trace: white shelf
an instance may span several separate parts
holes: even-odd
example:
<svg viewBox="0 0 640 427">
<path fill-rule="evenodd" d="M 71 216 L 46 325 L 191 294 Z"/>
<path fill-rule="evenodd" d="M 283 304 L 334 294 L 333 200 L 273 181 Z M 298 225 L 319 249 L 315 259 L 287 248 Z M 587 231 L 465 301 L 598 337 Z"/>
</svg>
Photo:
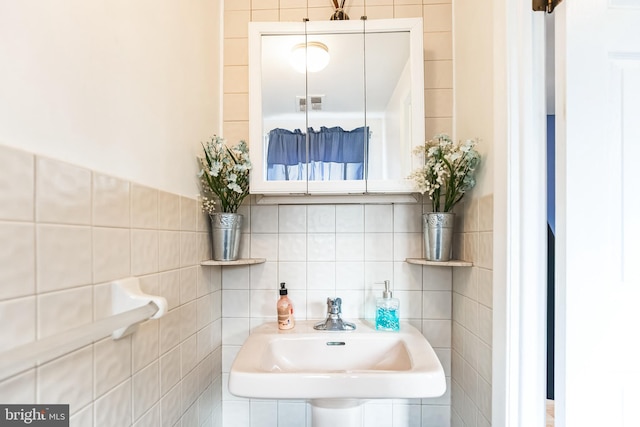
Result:
<svg viewBox="0 0 640 427">
<path fill-rule="evenodd" d="M 439 261 L 432 261 L 420 258 L 408 258 L 404 261 L 411 264 L 423 265 L 436 266 L 463 267 L 470 267 L 474 264 L 471 262 L 461 260 Z"/>
<path fill-rule="evenodd" d="M 204 266 L 230 266 L 249 265 L 258 264 L 266 262 L 266 258 L 248 258 L 246 259 L 240 259 L 232 261 L 217 261 L 213 260 L 203 261 L 200 264 Z"/>
</svg>

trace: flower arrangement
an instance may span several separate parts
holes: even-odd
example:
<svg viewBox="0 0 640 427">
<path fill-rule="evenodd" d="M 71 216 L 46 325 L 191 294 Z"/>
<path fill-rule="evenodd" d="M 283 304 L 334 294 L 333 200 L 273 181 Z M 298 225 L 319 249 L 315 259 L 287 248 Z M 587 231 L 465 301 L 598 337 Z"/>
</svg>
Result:
<svg viewBox="0 0 640 427">
<path fill-rule="evenodd" d="M 463 197 L 466 192 L 474 187 L 476 183 L 474 176 L 475 171 L 480 161 L 480 155 L 474 148 L 478 141 L 477 139 L 472 139 L 462 142 L 454 143 L 447 134 L 437 134 L 432 140 L 426 141 L 424 145 L 416 148 L 413 153 L 425 155 L 425 162 L 423 167 L 412 172 L 409 178 L 414 180 L 417 189 L 423 194 L 427 193 L 432 202 L 433 212 L 450 212 Z M 444 202 L 443 210 L 440 210 L 442 197 Z"/>
<path fill-rule="evenodd" d="M 241 141 L 236 145 L 232 147 L 227 146 L 225 139 L 215 134 L 209 142 L 203 143 L 204 155 L 198 158 L 201 169 L 198 175 L 201 181 L 202 189 L 201 201 L 203 211 L 212 214 L 215 210 L 215 197 L 219 200 L 222 212 L 227 213 L 236 213 L 243 200 L 249 193 L 249 172 L 251 168 L 246 141 Z"/>
</svg>

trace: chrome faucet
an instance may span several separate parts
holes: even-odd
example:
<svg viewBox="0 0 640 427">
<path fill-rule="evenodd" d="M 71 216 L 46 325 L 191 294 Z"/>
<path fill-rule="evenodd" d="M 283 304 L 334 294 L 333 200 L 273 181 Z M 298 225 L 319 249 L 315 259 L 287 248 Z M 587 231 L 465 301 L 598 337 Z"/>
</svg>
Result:
<svg viewBox="0 0 640 427">
<path fill-rule="evenodd" d="M 335 299 L 327 298 L 327 318 L 323 321 L 319 322 L 314 325 L 314 329 L 318 330 L 337 331 L 346 331 L 355 330 L 356 328 L 354 323 L 343 321 L 341 317 L 341 305 L 342 301 L 340 297 Z"/>
</svg>

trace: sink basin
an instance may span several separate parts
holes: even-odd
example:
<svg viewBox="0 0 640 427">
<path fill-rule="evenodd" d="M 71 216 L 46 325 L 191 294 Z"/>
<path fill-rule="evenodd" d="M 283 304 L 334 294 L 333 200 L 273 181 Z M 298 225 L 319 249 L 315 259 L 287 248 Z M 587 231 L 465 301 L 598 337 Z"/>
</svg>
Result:
<svg viewBox="0 0 640 427">
<path fill-rule="evenodd" d="M 229 379 L 229 391 L 236 396 L 255 398 L 278 399 L 309 399 L 317 403 L 337 400 L 387 398 L 424 398 L 441 396 L 446 390 L 444 371 L 430 344 L 416 328 L 407 323 L 402 323 L 400 332 L 387 332 L 377 331 L 366 322 L 356 321 L 356 331 L 334 332 L 313 330 L 314 321 L 300 321 L 293 330 L 279 331 L 275 322 L 262 325 L 253 330 L 239 352 L 231 368 Z"/>
</svg>

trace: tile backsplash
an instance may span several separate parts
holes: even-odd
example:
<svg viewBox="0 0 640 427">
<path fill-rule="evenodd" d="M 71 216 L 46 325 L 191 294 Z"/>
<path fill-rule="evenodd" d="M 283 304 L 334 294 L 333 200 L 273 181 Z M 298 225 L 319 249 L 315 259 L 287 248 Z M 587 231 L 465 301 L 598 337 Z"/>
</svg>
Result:
<svg viewBox="0 0 640 427">
<path fill-rule="evenodd" d="M 144 292 L 165 296 L 170 309 L 163 318 L 142 323 L 136 333 L 116 341 L 108 337 L 11 377 L 0 379 L 0 401 L 4 403 L 70 403 L 71 426 L 222 426 L 221 386 L 222 327 L 221 312 L 221 272 L 219 267 L 201 267 L 198 261 L 209 258 L 210 246 L 207 219 L 199 210 L 195 200 L 140 185 L 59 161 L 0 146 L 0 238 L 0 325 L 0 351 L 57 334 L 78 326 L 91 323 L 110 314 L 109 281 L 129 276 L 139 276 Z"/>
<path fill-rule="evenodd" d="M 390 280 L 396 298 L 400 298 L 400 319 L 411 322 L 429 339 L 444 367 L 449 387 L 451 374 L 452 290 L 452 268 L 414 265 L 406 263 L 405 258 L 422 258 L 422 211 L 429 206 L 420 204 L 284 205 L 258 205 L 251 203 L 242 206 L 242 213 L 250 219 L 245 226 L 242 250 L 244 257 L 265 258 L 266 263 L 247 266 L 227 266 L 222 268 L 222 353 L 224 425 L 237 427 L 286 425 L 297 426 L 311 425 L 310 409 L 305 401 L 269 401 L 238 398 L 227 392 L 228 373 L 234 358 L 252 329 L 266 321 L 275 321 L 278 283 L 286 282 L 297 320 L 319 320 L 326 317 L 326 297 L 341 296 L 344 319 L 374 318 L 375 298 L 381 296 L 385 279 Z M 448 390 L 443 397 L 432 399 L 400 399 L 380 400 L 366 404 L 364 413 L 366 426 L 417 426 L 450 427 L 450 394 Z"/>
<path fill-rule="evenodd" d="M 305 401 L 268 401 L 237 398 L 227 392 L 228 372 L 235 355 L 254 326 L 275 319 L 278 283 L 286 281 L 297 319 L 323 319 L 326 297 L 341 296 L 345 318 L 372 318 L 375 298 L 380 294 L 387 278 L 401 302 L 401 318 L 412 323 L 429 339 L 445 369 L 449 391 L 438 399 L 393 399 L 367 403 L 365 409 L 366 426 L 451 426 L 490 425 L 491 414 L 492 240 L 492 196 L 469 200 L 460 209 L 456 232 L 456 257 L 475 262 L 472 268 L 420 266 L 404 263 L 405 258 L 423 256 L 421 216 L 428 204 L 257 205 L 252 197 L 239 210 L 244 214 L 242 257 L 266 258 L 266 263 L 248 266 L 202 267 L 198 262 L 210 256 L 208 224 L 193 200 L 9 148 L 0 147 L 0 159 L 10 167 L 0 169 L 0 235 L 4 244 L 0 250 L 0 321 L 12 327 L 0 329 L 0 352 L 110 315 L 108 281 L 131 275 L 140 276 L 144 291 L 166 297 L 170 311 L 161 319 L 144 322 L 135 334 L 117 341 L 106 338 L 0 382 L 0 402 L 70 403 L 73 426 L 141 426 L 206 425 L 233 426 L 310 425 L 310 411 Z M 57 206 L 47 195 L 46 186 L 61 199 Z"/>
</svg>

